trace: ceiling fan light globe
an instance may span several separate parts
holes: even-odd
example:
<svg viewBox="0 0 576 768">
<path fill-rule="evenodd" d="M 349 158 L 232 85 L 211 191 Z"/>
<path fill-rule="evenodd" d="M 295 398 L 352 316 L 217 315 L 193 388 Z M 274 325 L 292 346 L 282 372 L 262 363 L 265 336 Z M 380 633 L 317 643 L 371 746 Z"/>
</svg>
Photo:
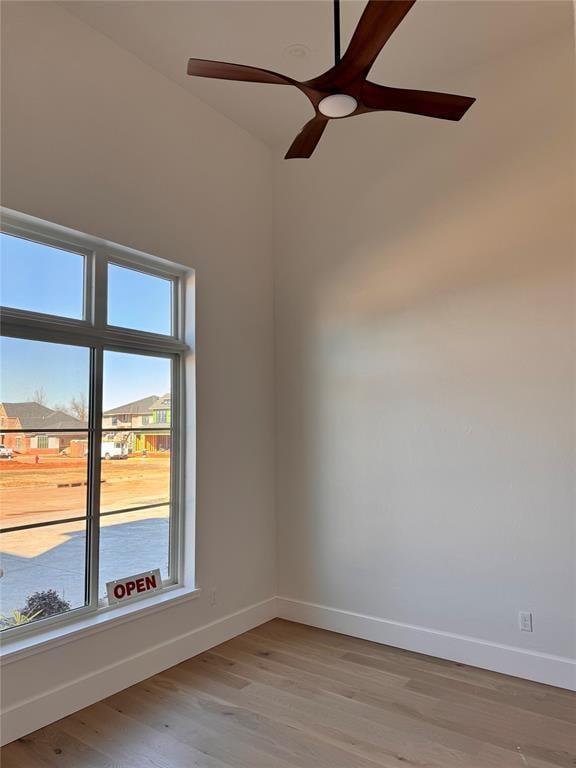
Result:
<svg viewBox="0 0 576 768">
<path fill-rule="evenodd" d="M 324 98 L 319 102 L 318 107 L 319 111 L 325 116 L 331 118 L 337 118 L 349 116 L 358 108 L 358 102 L 352 96 L 345 94 L 333 94 Z"/>
</svg>

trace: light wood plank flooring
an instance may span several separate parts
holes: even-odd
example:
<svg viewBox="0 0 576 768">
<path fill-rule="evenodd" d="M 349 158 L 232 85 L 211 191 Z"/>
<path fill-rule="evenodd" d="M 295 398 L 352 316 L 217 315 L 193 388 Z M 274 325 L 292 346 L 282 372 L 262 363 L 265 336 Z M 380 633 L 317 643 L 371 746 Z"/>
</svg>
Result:
<svg viewBox="0 0 576 768">
<path fill-rule="evenodd" d="M 395 768 L 408 766 L 448 768 L 541 768 L 576 766 L 576 694 L 569 692 L 284 621 L 277 619 L 15 742 L 1 750 L 1 768 L 241 768 Z"/>
</svg>

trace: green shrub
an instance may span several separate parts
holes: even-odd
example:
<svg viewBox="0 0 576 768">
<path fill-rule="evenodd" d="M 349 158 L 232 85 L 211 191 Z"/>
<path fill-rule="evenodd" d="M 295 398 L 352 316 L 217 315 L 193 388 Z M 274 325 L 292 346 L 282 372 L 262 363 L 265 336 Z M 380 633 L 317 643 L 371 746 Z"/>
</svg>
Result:
<svg viewBox="0 0 576 768">
<path fill-rule="evenodd" d="M 27 598 L 22 613 L 29 615 L 34 613 L 37 617 L 39 613 L 44 618 L 67 611 L 71 609 L 71 604 L 65 600 L 61 598 L 55 590 L 50 589 L 48 590 L 35 592 Z"/>
</svg>

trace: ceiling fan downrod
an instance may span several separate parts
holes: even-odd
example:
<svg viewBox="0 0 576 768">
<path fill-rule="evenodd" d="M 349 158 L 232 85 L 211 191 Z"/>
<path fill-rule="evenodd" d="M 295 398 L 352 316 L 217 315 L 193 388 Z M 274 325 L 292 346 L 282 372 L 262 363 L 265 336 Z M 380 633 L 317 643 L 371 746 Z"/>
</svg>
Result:
<svg viewBox="0 0 576 768">
<path fill-rule="evenodd" d="M 334 0 L 334 38 L 335 60 L 336 65 L 340 62 L 341 58 L 340 37 L 340 0 Z"/>
</svg>

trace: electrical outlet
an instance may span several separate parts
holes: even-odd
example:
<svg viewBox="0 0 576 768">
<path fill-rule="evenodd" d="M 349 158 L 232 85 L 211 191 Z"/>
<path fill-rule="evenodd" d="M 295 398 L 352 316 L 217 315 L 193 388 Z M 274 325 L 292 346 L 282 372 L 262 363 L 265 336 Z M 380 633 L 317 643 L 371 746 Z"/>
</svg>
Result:
<svg viewBox="0 0 576 768">
<path fill-rule="evenodd" d="M 533 632 L 533 619 L 532 612 L 524 611 L 519 612 L 519 626 L 521 631 L 528 632 Z"/>
<path fill-rule="evenodd" d="M 212 608 L 216 605 L 217 601 L 217 592 L 216 588 L 212 588 L 211 590 L 210 588 L 208 595 L 209 604 Z"/>
</svg>

